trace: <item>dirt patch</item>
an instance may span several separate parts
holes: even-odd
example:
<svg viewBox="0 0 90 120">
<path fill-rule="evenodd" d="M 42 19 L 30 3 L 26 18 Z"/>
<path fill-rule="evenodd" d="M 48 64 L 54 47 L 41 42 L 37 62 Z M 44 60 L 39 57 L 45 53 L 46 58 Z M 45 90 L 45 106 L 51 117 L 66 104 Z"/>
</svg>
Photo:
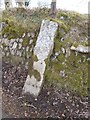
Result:
<svg viewBox="0 0 90 120">
<path fill-rule="evenodd" d="M 28 74 L 27 71 L 23 65 L 21 67 L 21 65 L 17 67 L 13 66 L 10 62 L 6 61 L 3 60 L 2 65 L 2 80 L 3 96 L 2 101 L 3 99 L 3 117 L 20 118 L 58 118 L 62 119 L 60 118 L 83 118 L 83 120 L 86 118 L 88 118 L 88 98 L 86 97 L 81 97 L 74 94 L 64 89 L 60 90 L 58 89 L 54 86 L 47 85 L 47 84 L 45 81 L 40 94 L 37 99 L 36 99 L 29 95 L 22 95 L 22 89 L 24 85 L 27 75 Z"/>
</svg>

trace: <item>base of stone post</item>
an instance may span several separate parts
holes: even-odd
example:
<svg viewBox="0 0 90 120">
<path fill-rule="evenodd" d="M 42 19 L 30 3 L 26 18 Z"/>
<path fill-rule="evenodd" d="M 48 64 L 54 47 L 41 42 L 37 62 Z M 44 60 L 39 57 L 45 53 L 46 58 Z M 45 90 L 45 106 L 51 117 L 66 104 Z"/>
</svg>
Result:
<svg viewBox="0 0 90 120">
<path fill-rule="evenodd" d="M 37 97 L 39 94 L 41 89 L 42 81 L 37 81 L 37 79 L 33 76 L 31 77 L 28 75 L 24 86 L 22 94 L 23 93 L 24 94 L 25 93 L 29 93 L 34 96 Z"/>
</svg>

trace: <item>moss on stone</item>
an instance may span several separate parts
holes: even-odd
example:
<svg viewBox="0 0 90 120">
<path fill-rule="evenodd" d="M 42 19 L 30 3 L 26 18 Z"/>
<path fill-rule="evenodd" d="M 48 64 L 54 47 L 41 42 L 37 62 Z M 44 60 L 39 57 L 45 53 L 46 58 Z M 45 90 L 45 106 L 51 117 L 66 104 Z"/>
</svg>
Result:
<svg viewBox="0 0 90 120">
<path fill-rule="evenodd" d="M 22 46 L 25 47 L 29 45 L 29 39 L 30 38 L 26 37 L 23 39 Z"/>
<path fill-rule="evenodd" d="M 61 26 L 62 30 L 63 28 L 66 33 L 68 31 L 68 29 L 64 22 L 60 20 L 56 19 L 58 20 L 51 18 L 50 17 L 50 21 L 52 21 L 58 23 L 59 26 Z"/>
<path fill-rule="evenodd" d="M 34 70 L 33 65 L 34 61 L 37 60 L 37 56 L 36 58 L 35 55 L 32 55 L 32 58 L 29 60 L 28 65 L 28 73 L 30 76 L 30 78 L 33 74 L 35 78 L 39 81 L 40 81 L 40 77 L 41 79 L 40 74 L 37 70 Z"/>
<path fill-rule="evenodd" d="M 34 61 L 38 61 L 37 56 L 32 53 L 30 54 L 32 54 L 31 57 L 28 62 L 28 72 L 31 78 L 32 75 L 35 75 L 36 72 L 36 79 L 37 77 L 39 81 L 39 76 L 37 72 L 39 71 L 35 72 L 37 71 L 33 69 L 33 65 Z"/>
<path fill-rule="evenodd" d="M 8 46 L 4 43 L 2 44 L 3 48 L 7 47 Z"/>
<path fill-rule="evenodd" d="M 32 57 L 33 61 L 37 62 L 38 60 L 37 56 L 36 56 L 34 53 Z"/>
<path fill-rule="evenodd" d="M 36 70 L 33 70 L 33 74 L 31 75 L 35 75 L 34 76 L 37 80 L 38 81 L 42 80 L 41 79 L 40 73 Z"/>
</svg>

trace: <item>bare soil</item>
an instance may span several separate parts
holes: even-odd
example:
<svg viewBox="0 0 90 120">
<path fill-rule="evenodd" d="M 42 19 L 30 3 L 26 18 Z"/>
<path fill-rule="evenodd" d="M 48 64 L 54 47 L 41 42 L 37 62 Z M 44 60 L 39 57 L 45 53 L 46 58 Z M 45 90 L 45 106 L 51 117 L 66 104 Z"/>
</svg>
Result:
<svg viewBox="0 0 90 120">
<path fill-rule="evenodd" d="M 52 85 L 48 85 L 46 81 L 44 81 L 44 84 L 41 90 L 40 94 L 37 99 L 30 95 L 23 95 L 22 93 L 22 89 L 24 85 L 28 73 L 27 71 L 23 65 L 20 65 L 16 67 L 9 62 L 10 61 L 3 60 L 2 65 L 2 83 L 3 93 L 2 97 L 3 103 L 3 118 L 57 118 L 61 119 L 62 118 L 68 118 L 72 120 L 76 118 L 83 119 L 83 120 L 88 119 L 88 114 L 89 116 L 88 109 L 88 97 L 82 97 L 79 95 L 73 93 L 64 89 L 61 89 L 61 90 L 56 87 Z"/>
</svg>

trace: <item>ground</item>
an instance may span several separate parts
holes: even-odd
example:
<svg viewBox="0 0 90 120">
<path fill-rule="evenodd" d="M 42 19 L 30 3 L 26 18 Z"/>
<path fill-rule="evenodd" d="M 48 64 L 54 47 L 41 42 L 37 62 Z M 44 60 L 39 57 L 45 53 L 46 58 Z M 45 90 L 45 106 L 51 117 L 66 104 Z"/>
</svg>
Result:
<svg viewBox="0 0 90 120">
<path fill-rule="evenodd" d="M 85 120 L 85 118 L 88 118 L 88 98 L 86 97 L 82 97 L 78 95 L 64 89 L 58 89 L 54 86 L 47 85 L 47 84 L 44 80 L 44 84 L 39 95 L 37 99 L 29 95 L 22 95 L 22 89 L 27 75 L 27 71 L 24 66 L 19 65 L 18 68 L 17 68 L 8 61 L 7 61 L 3 59 L 2 66 L 2 76 L 3 82 L 2 80 L 3 92 L 3 99 L 2 97 L 3 103 L 3 117 L 18 118 L 27 118 L 25 117 L 34 118 L 49 118 L 47 117 L 54 118 L 70 118 L 68 119 L 74 118 L 72 119 L 77 118 Z"/>
</svg>

